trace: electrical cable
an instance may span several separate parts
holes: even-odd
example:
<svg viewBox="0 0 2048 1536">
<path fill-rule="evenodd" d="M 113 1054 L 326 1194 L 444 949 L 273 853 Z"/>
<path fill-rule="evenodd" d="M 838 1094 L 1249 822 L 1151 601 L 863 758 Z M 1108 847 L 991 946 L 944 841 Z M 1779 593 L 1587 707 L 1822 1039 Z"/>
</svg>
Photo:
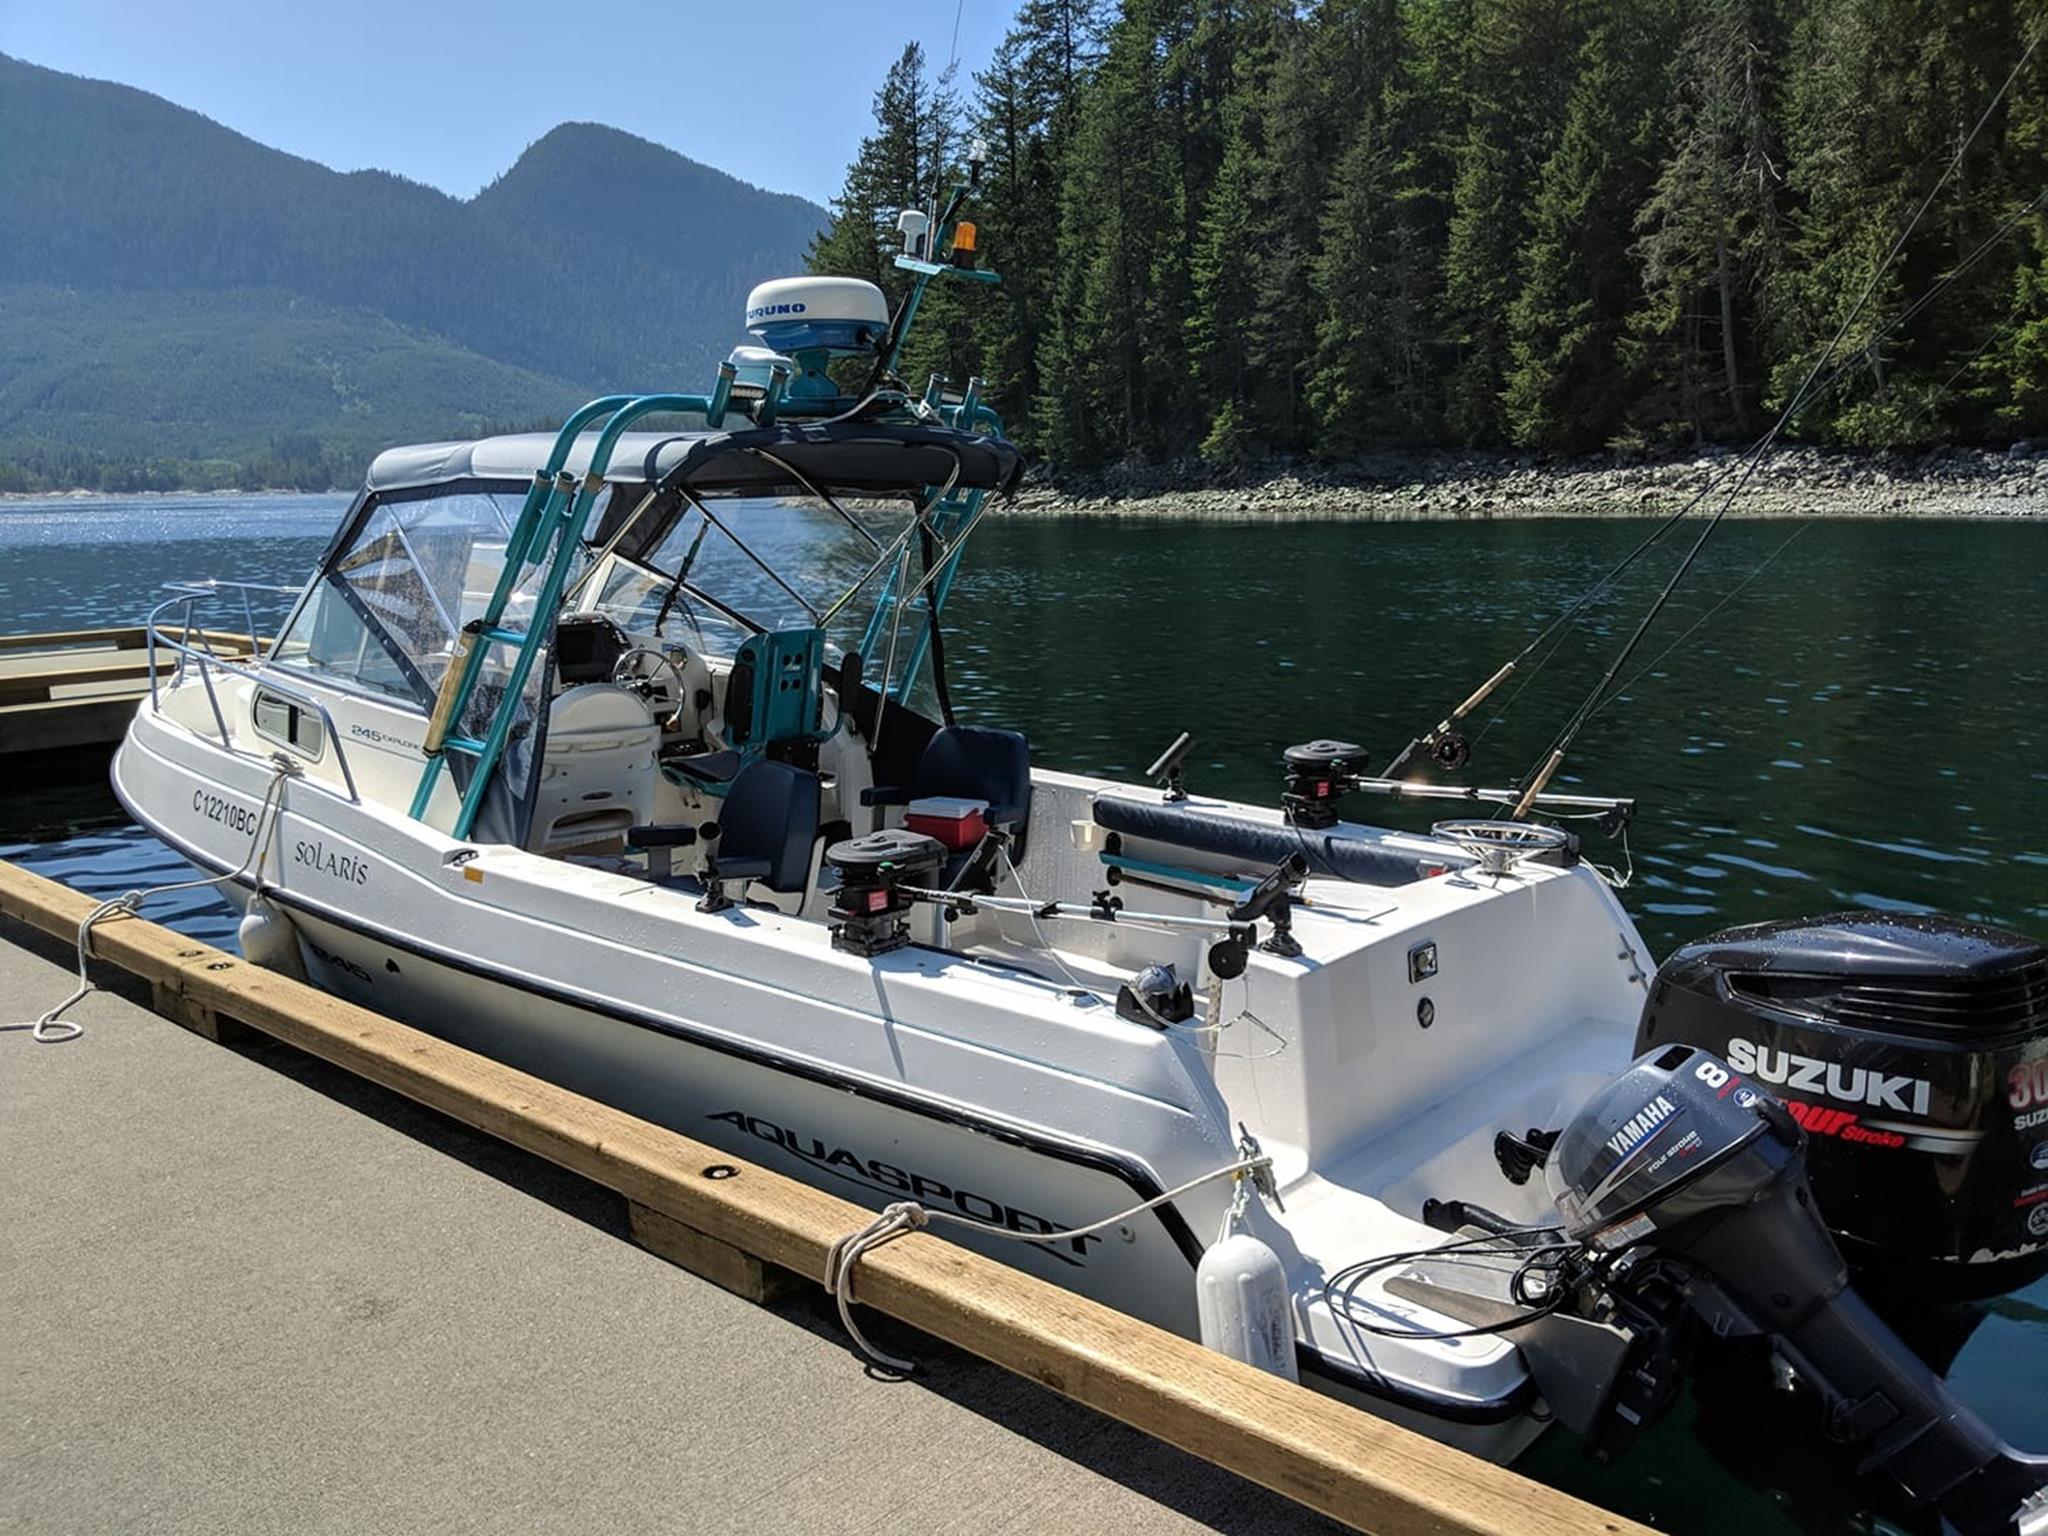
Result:
<svg viewBox="0 0 2048 1536">
<path fill-rule="evenodd" d="M 1553 1284 L 1549 1296 L 1541 1302 L 1527 1302 L 1526 1275 L 1541 1262 L 1555 1273 L 1565 1260 L 1584 1251 L 1579 1243 L 1545 1243 L 1501 1249 L 1487 1246 L 1562 1231 L 1556 1225 L 1546 1225 L 1491 1233 L 1430 1248 L 1410 1250 L 1354 1262 L 1333 1272 L 1323 1285 L 1324 1298 L 1331 1311 L 1362 1332 L 1383 1338 L 1438 1341 L 1497 1335 L 1531 1324 L 1561 1309 L 1570 1295 L 1562 1284 Z M 1510 1257 L 1519 1251 L 1525 1256 L 1509 1281 L 1510 1296 L 1529 1309 L 1524 1316 L 1448 1330 L 1400 1328 L 1359 1318 L 1347 1303 L 1357 1286 L 1373 1275 L 1399 1264 L 1425 1261 L 1470 1262 L 1481 1257 Z"/>
</svg>

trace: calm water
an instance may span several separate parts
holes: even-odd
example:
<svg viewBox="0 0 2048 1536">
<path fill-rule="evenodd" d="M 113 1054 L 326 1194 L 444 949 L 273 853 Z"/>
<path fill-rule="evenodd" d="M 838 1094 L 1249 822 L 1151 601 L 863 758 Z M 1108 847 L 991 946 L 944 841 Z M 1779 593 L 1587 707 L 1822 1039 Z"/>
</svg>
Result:
<svg viewBox="0 0 2048 1536">
<path fill-rule="evenodd" d="M 1628 904 L 1658 951 L 1725 924 L 1853 906 L 1950 912 L 2048 933 L 2048 525 L 1822 522 L 1590 724 L 1558 785 L 1639 798 Z M 1272 801 L 1283 746 L 1317 735 L 1358 740 L 1383 758 L 1440 716 L 1644 533 L 1638 522 L 1267 524 L 1007 520 L 986 525 L 955 593 L 948 647 L 956 703 L 966 717 L 1026 729 L 1044 763 L 1135 776 L 1179 729 L 1198 736 L 1188 775 L 1201 790 Z M 0 504 L 0 611 L 16 631 L 139 620 L 163 579 L 210 575 L 287 583 L 304 577 L 346 498 L 286 497 Z M 1560 1436 L 1539 1447 L 1530 1470 L 1622 1511 L 1683 1532 L 1827 1532 L 1870 1527 L 1832 1514 L 1849 1494 L 1812 1470 L 1812 1441 L 1701 1391 L 1618 1469 L 1591 1469 Z M 1512 681 L 1472 722 L 1479 749 L 1469 777 L 1499 784 L 1529 768 L 1621 643 L 1677 557 L 1676 548 L 1652 561 L 1587 615 L 1523 692 Z M 2018 1444 L 2048 1447 L 2048 1285 L 1979 1311 L 1930 1319 L 1925 1340 L 1973 1406 Z M 69 834 L 0 852 L 103 893 L 174 876 L 179 862 L 130 826 L 96 784 L 82 781 L 0 803 L 0 840 L 67 827 Z M 1792 531 L 1782 523 L 1727 524 L 1625 677 L 1663 651 Z M 217 909 L 196 898 L 166 917 L 215 939 L 227 931 Z M 1380 807 L 1388 820 L 1426 825 L 1427 811 Z"/>
</svg>

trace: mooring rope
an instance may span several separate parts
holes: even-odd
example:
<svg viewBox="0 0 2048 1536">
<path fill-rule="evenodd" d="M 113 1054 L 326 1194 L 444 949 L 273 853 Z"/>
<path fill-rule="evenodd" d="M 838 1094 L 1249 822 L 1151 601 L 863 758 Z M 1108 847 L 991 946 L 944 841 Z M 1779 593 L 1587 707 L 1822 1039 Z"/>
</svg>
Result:
<svg viewBox="0 0 2048 1536">
<path fill-rule="evenodd" d="M 969 1228 L 983 1236 L 1040 1244 L 1075 1240 L 1124 1223 L 1212 1181 L 1227 1177 L 1243 1180 L 1271 1170 L 1271 1156 L 1252 1150 L 1234 1162 L 1198 1176 L 1141 1203 L 1090 1224 L 1060 1231 L 1028 1232 L 999 1227 L 949 1211 L 932 1209 L 914 1201 L 891 1202 L 864 1227 L 837 1240 L 827 1254 L 824 1287 L 835 1299 L 839 1319 L 854 1344 L 869 1360 L 905 1375 L 913 1372 L 916 1365 L 879 1349 L 861 1332 L 852 1315 L 855 1270 L 863 1257 L 896 1238 L 939 1222 Z"/>
<path fill-rule="evenodd" d="M 0 1031 L 27 1031 L 33 1044 L 62 1043 L 82 1036 L 84 1025 L 61 1017 L 97 989 L 88 972 L 88 961 L 93 958 L 92 933 L 98 923 L 116 915 L 136 915 L 147 900 L 176 891 L 223 885 L 241 880 L 254 866 L 258 868 L 257 881 L 261 887 L 260 861 L 275 825 L 274 816 L 281 805 L 283 785 L 304 771 L 300 761 L 276 752 L 270 759 L 274 770 L 252 830 L 249 852 L 237 868 L 226 874 L 132 890 L 96 905 L 82 918 L 76 933 L 76 986 L 68 996 L 35 1019 L 0 1023 Z"/>
</svg>

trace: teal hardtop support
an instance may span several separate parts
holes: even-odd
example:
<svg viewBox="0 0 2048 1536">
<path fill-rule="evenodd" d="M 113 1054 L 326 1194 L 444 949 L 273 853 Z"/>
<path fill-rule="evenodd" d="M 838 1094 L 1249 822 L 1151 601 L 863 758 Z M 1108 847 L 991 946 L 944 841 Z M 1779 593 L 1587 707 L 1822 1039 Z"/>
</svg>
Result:
<svg viewBox="0 0 2048 1536">
<path fill-rule="evenodd" d="M 589 402 L 565 422 L 508 535 L 504 563 L 482 615 L 467 625 L 452 688 L 446 682 L 431 715 L 426 763 L 410 807 L 411 817 L 424 820 L 449 752 L 460 753 L 476 761 L 452 829 L 455 837 L 468 839 L 507 747 L 522 697 L 553 626 L 576 550 L 619 439 L 632 422 L 658 412 L 698 413 L 716 431 L 731 410 L 736 371 L 730 360 L 721 364 L 711 395 L 608 396 Z M 898 255 L 896 265 L 915 276 L 892 328 L 882 368 L 892 373 L 929 282 L 941 276 L 989 285 L 1001 281 L 994 272 Z M 934 532 L 952 548 L 931 580 L 933 604 L 942 606 L 958 567 L 960 535 L 972 527 L 987 493 L 976 490 L 943 495 L 927 514 Z M 787 363 L 772 364 L 766 389 L 749 414 L 757 426 L 772 426 L 785 410 L 800 416 L 840 405 L 836 398 L 812 397 L 813 380 L 794 379 Z M 459 727 L 483 673 L 485 653 L 493 645 L 516 649 L 502 697 L 481 737 L 464 734 Z M 956 429 L 1002 436 L 1001 420 L 979 400 L 980 380 L 971 380 L 960 401 L 946 407 L 936 385 L 927 398 Z M 504 614 L 526 573 L 545 562 L 546 569 L 526 631 L 505 627 Z M 928 610 L 918 622 L 902 676 L 891 683 L 894 698 L 905 699 L 930 647 L 932 616 Z M 901 595 L 893 572 L 880 595 L 862 647 L 871 654 L 885 623 L 894 623 Z M 580 484 L 566 467 L 581 435 L 602 417 L 605 421 Z M 964 187 L 956 189 L 952 208 L 966 195 Z"/>
<path fill-rule="evenodd" d="M 975 524 L 988 492 L 977 489 L 945 495 L 927 514 L 934 534 L 952 547 L 932 581 L 932 606 L 942 613 L 964 551 L 960 537 Z M 979 399 L 983 380 L 970 377 L 958 401 L 944 404 L 944 379 L 934 373 L 923 397 L 954 429 L 971 432 L 983 426 L 996 438 L 1003 437 L 1000 416 Z M 931 649 L 932 609 L 921 606 L 915 614 L 906 616 L 914 628 L 901 670 L 890 682 L 890 697 L 905 703 Z M 894 622 L 899 596 L 896 572 L 892 571 L 883 588 L 862 640 L 862 655 L 875 656 L 888 629 Z M 898 258 L 901 265 L 929 268 L 932 264 Z M 922 574 L 909 584 L 913 592 Z M 933 267 L 933 272 L 958 270 Z"/>
<path fill-rule="evenodd" d="M 630 423 L 656 412 L 711 413 L 715 396 L 665 394 L 638 397 L 612 396 L 586 405 L 566 422 L 508 540 L 504 566 L 485 611 L 475 623 L 454 700 L 445 717 L 451 730 L 457 726 L 480 677 L 485 647 L 499 643 L 517 648 L 501 699 L 481 739 L 449 735 L 430 756 L 414 798 L 411 815 L 423 819 L 447 752 L 460 750 L 477 761 L 452 830 L 457 839 L 469 838 L 509 739 L 523 692 L 551 629 L 582 529 L 602 485 L 617 443 Z M 549 567 L 534 601 L 532 624 L 524 632 L 504 629 L 502 615 L 527 568 L 545 562 Z M 580 487 L 564 507 L 565 494 L 574 479 L 563 469 L 577 439 L 598 416 L 610 414 L 594 448 Z M 541 501 L 543 479 L 549 488 Z M 528 516 L 536 500 L 540 510 Z"/>
<path fill-rule="evenodd" d="M 547 522 L 563 490 L 562 473 L 577 440 L 596 418 L 614 413 L 632 401 L 629 395 L 611 395 L 592 400 L 572 414 L 560 429 L 543 467 L 535 472 L 534 479 L 508 537 L 504 564 L 480 622 L 487 629 L 496 629 L 527 564 L 534 537 Z M 444 763 L 445 752 L 451 744 L 461 751 L 463 738 L 452 738 L 430 753 L 410 808 L 412 819 L 423 819 Z M 447 719 L 451 730 L 476 683 L 485 648 L 474 640 L 463 656 L 456 694 L 458 703 Z"/>
</svg>

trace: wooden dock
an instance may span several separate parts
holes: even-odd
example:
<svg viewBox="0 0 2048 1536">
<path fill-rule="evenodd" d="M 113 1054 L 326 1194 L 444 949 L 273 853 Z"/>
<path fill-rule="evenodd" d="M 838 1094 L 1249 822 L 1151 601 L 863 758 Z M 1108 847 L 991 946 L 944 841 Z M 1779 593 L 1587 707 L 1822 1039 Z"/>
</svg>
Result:
<svg viewBox="0 0 2048 1536">
<path fill-rule="evenodd" d="M 1358 1530 L 1393 1536 L 1649 1536 L 1648 1528 L 1237 1362 L 929 1235 L 916 1234 L 877 1250 L 861 1266 L 861 1302 Z M 147 982 L 157 1011 L 215 1041 L 255 1029 L 625 1196 L 633 1235 L 651 1251 L 751 1299 L 764 1299 L 792 1279 L 819 1282 L 831 1244 L 869 1221 L 868 1210 L 602 1105 L 137 918 L 105 920 L 93 932 L 98 961 Z M 0 913 L 69 939 L 93 901 L 69 888 L 0 861 Z M 862 1377 L 852 1353 L 843 1358 L 849 1383 Z M 603 1296 L 587 1293 L 575 1305 L 602 1310 Z M 273 1144 L 267 1154 L 289 1163 L 291 1148 Z M 830 1383 L 812 1378 L 808 1393 L 829 1395 Z M 34 1069 L 17 1060 L 9 1078 Z"/>
<path fill-rule="evenodd" d="M 153 672 L 160 680 L 176 668 L 176 654 L 150 646 L 143 626 L 115 628 L 0 636 L 0 758 L 80 748 L 111 746 L 121 738 L 138 702 L 147 696 Z M 249 661 L 261 645 L 246 634 L 193 630 L 190 643 L 206 643 L 225 661 Z"/>
</svg>

